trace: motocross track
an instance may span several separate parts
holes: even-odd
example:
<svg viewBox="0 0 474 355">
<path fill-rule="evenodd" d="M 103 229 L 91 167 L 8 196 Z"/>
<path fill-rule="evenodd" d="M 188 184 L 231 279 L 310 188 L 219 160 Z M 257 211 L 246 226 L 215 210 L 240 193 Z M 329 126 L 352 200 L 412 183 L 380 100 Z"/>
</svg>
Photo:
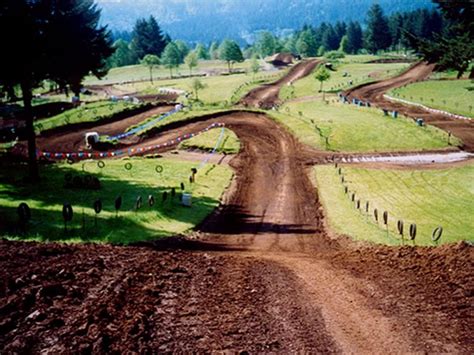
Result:
<svg viewBox="0 0 474 355">
<path fill-rule="evenodd" d="M 434 70 L 435 65 L 424 62 L 419 62 L 400 75 L 390 79 L 370 84 L 365 84 L 349 90 L 344 93 L 351 98 L 357 98 L 363 101 L 367 101 L 374 105 L 391 111 L 395 110 L 404 115 L 414 118 L 422 118 L 427 123 L 433 125 L 453 134 L 455 136 L 459 138 L 463 141 L 463 149 L 470 152 L 474 152 L 474 124 L 473 120 L 456 119 L 441 113 L 434 113 L 420 107 L 406 105 L 401 103 L 391 101 L 382 96 L 391 89 L 399 87 L 428 78 Z"/>
<path fill-rule="evenodd" d="M 214 122 L 224 122 L 241 140 L 241 152 L 230 161 L 236 175 L 224 197 L 221 207 L 198 228 L 191 239 L 176 238 L 126 247 L 102 245 L 46 245 L 0 241 L 0 347 L 5 352 L 49 351 L 54 353 L 153 352 L 310 352 L 396 353 L 417 352 L 457 352 L 472 353 L 474 349 L 471 333 L 474 317 L 472 304 L 474 296 L 473 249 L 466 242 L 434 248 L 389 247 L 357 243 L 329 232 L 317 195 L 309 177 L 311 166 L 318 153 L 300 144 L 286 129 L 262 114 L 236 111 L 173 124 L 159 135 L 146 138 L 137 146 L 164 142 L 185 133 L 204 128 Z M 43 141 L 44 148 L 59 148 L 54 144 Z M 206 178 L 198 173 L 197 180 Z"/>
<path fill-rule="evenodd" d="M 320 62 L 319 60 L 310 60 L 306 61 L 302 61 L 291 68 L 287 75 L 273 83 L 267 84 L 252 90 L 240 101 L 244 106 L 259 107 L 257 108 L 269 109 L 280 103 L 279 97 L 279 93 L 282 86 L 295 81 L 309 75 Z"/>
</svg>

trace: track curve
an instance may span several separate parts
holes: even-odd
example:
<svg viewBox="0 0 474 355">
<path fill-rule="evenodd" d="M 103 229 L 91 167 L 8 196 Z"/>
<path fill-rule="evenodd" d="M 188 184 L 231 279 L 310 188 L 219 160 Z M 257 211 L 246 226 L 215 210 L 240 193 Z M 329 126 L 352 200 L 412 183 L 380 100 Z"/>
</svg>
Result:
<svg viewBox="0 0 474 355">
<path fill-rule="evenodd" d="M 395 77 L 374 83 L 362 85 L 346 91 L 345 94 L 351 98 L 356 98 L 363 101 L 367 101 L 374 105 L 391 111 L 395 110 L 404 115 L 414 118 L 422 118 L 427 123 L 433 125 L 453 134 L 462 140 L 463 144 L 463 149 L 470 152 L 474 152 L 474 124 L 473 120 L 468 120 L 456 119 L 444 114 L 431 112 L 421 107 L 411 106 L 402 103 L 391 101 L 385 98 L 384 94 L 391 89 L 399 87 L 422 80 L 426 79 L 430 76 L 434 69 L 435 65 L 424 62 L 419 62 L 403 73 Z"/>
</svg>

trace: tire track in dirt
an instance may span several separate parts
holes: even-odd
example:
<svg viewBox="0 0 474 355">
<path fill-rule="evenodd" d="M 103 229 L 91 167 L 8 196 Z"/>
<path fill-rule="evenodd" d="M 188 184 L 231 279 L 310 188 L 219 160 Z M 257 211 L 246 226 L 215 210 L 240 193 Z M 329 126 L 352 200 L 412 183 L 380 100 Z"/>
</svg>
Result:
<svg viewBox="0 0 474 355">
<path fill-rule="evenodd" d="M 320 60 L 307 60 L 299 63 L 290 69 L 287 75 L 273 83 L 261 86 L 250 91 L 240 102 L 245 106 L 256 107 L 265 109 L 269 109 L 281 103 L 279 96 L 280 89 L 285 85 L 291 83 L 308 75 L 309 75 L 320 62 Z"/>
<path fill-rule="evenodd" d="M 453 134 L 462 140 L 464 149 L 470 152 L 474 152 L 474 122 L 471 120 L 455 119 L 449 116 L 439 113 L 434 113 L 420 107 L 406 105 L 402 103 L 387 100 L 383 95 L 391 89 L 399 87 L 428 78 L 433 71 L 435 66 L 434 64 L 428 64 L 424 62 L 419 62 L 403 73 L 395 77 L 374 83 L 362 85 L 345 92 L 350 98 L 357 98 L 363 101 L 367 101 L 374 105 L 391 111 L 395 110 L 414 119 L 421 118 L 427 123 L 433 125 Z"/>
</svg>

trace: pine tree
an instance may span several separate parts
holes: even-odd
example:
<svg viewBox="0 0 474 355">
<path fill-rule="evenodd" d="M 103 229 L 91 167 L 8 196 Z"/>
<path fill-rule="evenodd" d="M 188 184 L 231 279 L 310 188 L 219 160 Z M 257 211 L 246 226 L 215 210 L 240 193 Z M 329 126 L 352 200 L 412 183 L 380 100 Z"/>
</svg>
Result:
<svg viewBox="0 0 474 355">
<path fill-rule="evenodd" d="M 195 51 L 198 58 L 198 59 L 203 60 L 207 60 L 210 58 L 209 53 L 205 47 L 205 46 L 200 43 L 199 42 L 196 46 L 194 51 Z"/>
<path fill-rule="evenodd" d="M 391 39 L 390 32 L 387 19 L 384 15 L 382 9 L 380 5 L 376 3 L 377 4 L 372 5 L 368 12 L 367 17 L 366 45 L 366 49 L 370 52 L 375 53 L 380 50 L 384 50 L 391 46 Z"/>
<path fill-rule="evenodd" d="M 359 23 L 357 22 L 350 22 L 347 29 L 348 45 L 348 53 L 356 54 L 363 46 L 363 34 L 362 29 Z"/>
<path fill-rule="evenodd" d="M 322 46 L 324 46 L 326 50 L 337 50 L 339 46 L 340 40 L 339 40 L 335 31 L 332 25 L 328 25 L 325 32 L 323 33 L 322 40 Z"/>
<path fill-rule="evenodd" d="M 133 32 L 133 39 L 131 45 L 132 50 L 136 58 L 143 58 L 147 54 L 152 54 L 160 56 L 162 53 L 169 40 L 166 35 L 163 34 L 156 20 L 152 15 L 149 19 L 137 19 Z"/>
<path fill-rule="evenodd" d="M 35 181 L 39 176 L 36 158 L 36 144 L 32 113 L 32 92 L 44 79 L 49 79 L 64 87 L 69 85 L 75 93 L 79 94 L 82 79 L 91 72 L 99 78 L 106 74 L 106 60 L 113 52 L 110 36 L 107 28 L 99 25 L 100 12 L 92 0 L 67 0 L 61 1 L 39 0 L 35 1 L 19 0 L 3 0 L 0 9 L 0 33 L 8 33 L 15 29 L 15 36 L 5 36 L 2 40 L 2 50 L 9 55 L 0 55 L 0 83 L 8 85 L 20 84 L 22 92 L 26 121 L 26 132 L 28 143 L 30 178 Z"/>
<path fill-rule="evenodd" d="M 301 32 L 298 39 L 296 43 L 296 48 L 299 54 L 304 57 L 313 57 L 317 55 L 317 51 L 315 39 L 310 30 L 306 30 L 302 32 Z"/>
<path fill-rule="evenodd" d="M 274 36 L 269 32 L 268 31 L 264 31 L 259 34 L 259 35 L 255 45 L 260 56 L 265 57 L 272 55 L 275 53 L 276 45 Z"/>
<path fill-rule="evenodd" d="M 226 61 L 228 65 L 229 73 L 231 72 L 231 68 L 233 63 L 238 62 L 243 62 L 244 60 L 241 50 L 237 43 L 235 41 L 227 39 L 223 41 L 219 48 L 219 59 Z"/>
<path fill-rule="evenodd" d="M 133 64 L 133 58 L 129 43 L 122 39 L 120 39 L 114 42 L 113 46 L 115 50 L 114 54 L 110 57 L 108 62 L 110 67 L 118 67 L 125 66 Z"/>
</svg>

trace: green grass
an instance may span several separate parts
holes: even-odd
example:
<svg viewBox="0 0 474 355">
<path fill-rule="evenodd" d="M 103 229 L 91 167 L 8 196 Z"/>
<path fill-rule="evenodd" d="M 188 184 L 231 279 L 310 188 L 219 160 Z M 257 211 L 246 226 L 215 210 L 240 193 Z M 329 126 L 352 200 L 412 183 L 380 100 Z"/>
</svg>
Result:
<svg viewBox="0 0 474 355">
<path fill-rule="evenodd" d="M 232 173 L 228 167 L 206 165 L 198 172 L 195 184 L 189 184 L 190 168 L 197 167 L 198 163 L 180 161 L 165 159 L 131 159 L 127 160 L 105 160 L 106 166 L 101 171 L 93 160 L 85 163 L 85 171 L 98 177 L 102 184 L 102 190 L 94 191 L 63 188 L 64 173 L 80 174 L 83 163 L 72 165 L 61 164 L 42 167 L 41 171 L 42 181 L 34 186 L 21 184 L 21 177 L 26 175 L 26 166 L 12 166 L 0 172 L 0 234 L 14 239 L 47 241 L 128 243 L 159 238 L 186 232 L 202 221 L 217 205 L 222 193 L 229 183 Z M 32 217 L 25 235 L 18 234 L 16 209 L 20 202 L 27 202 L 32 210 Z M 192 208 L 181 206 L 177 195 L 172 201 L 170 193 L 172 187 L 176 188 L 179 194 L 181 181 L 185 184 L 187 192 L 193 193 L 193 204 Z M 73 222 L 68 226 L 69 232 L 65 234 L 61 212 L 62 204 L 67 201 L 72 204 L 74 211 Z M 104 209 L 98 216 L 98 228 L 94 227 L 94 212 L 92 208 L 93 202 L 98 198 L 102 198 Z M 124 200 L 118 218 L 115 217 L 114 200 L 120 194 Z M 143 197 L 143 206 L 139 211 L 135 211 L 135 202 L 138 196 Z M 147 198 L 151 193 L 157 201 L 153 207 L 148 207 Z M 133 166 L 131 172 L 124 169 L 125 162 L 131 162 Z M 168 201 L 162 203 L 162 191 L 168 191 Z M 84 208 L 86 228 L 82 230 L 82 212 Z M 157 165 L 163 166 L 163 171 L 160 175 L 154 170 Z"/>
<path fill-rule="evenodd" d="M 80 107 L 68 110 L 58 115 L 40 120 L 38 120 L 35 124 L 36 131 L 42 131 L 70 124 L 98 121 L 98 120 L 109 117 L 120 112 L 130 109 L 136 108 L 137 106 L 133 104 L 121 101 L 119 102 L 101 101 L 99 102 L 90 103 Z"/>
<path fill-rule="evenodd" d="M 344 63 L 335 65 L 336 71 L 330 71 L 331 78 L 323 84 L 323 90 L 327 92 L 344 90 L 357 85 L 387 78 L 396 75 L 405 69 L 408 68 L 409 64 L 403 63 L 352 63 L 348 64 Z M 313 74 L 308 76 L 297 81 L 293 85 L 293 89 L 288 86 L 283 87 L 280 93 L 280 98 L 285 100 L 293 98 L 317 95 L 321 84 L 315 79 Z M 344 77 L 344 72 L 349 75 Z M 350 83 L 352 80 L 352 86 Z"/>
<path fill-rule="evenodd" d="M 397 220 L 403 220 L 405 238 L 411 223 L 417 223 L 417 235 L 415 241 L 417 245 L 433 245 L 431 238 L 433 230 L 440 225 L 444 230 L 440 243 L 450 243 L 462 240 L 474 241 L 474 218 L 474 163 L 465 166 L 440 169 L 425 170 L 370 169 L 342 166 L 342 172 L 350 192 L 346 195 L 338 173 L 333 165 L 319 166 L 315 168 L 316 184 L 331 227 L 339 233 L 349 235 L 355 239 L 393 245 L 402 243 L 397 230 Z M 380 217 L 383 211 L 387 211 L 389 215 L 388 227 L 389 237 Z M 356 195 L 355 200 L 361 199 L 362 211 L 357 210 L 350 198 L 353 191 Z M 379 210 L 379 224 L 375 222 L 373 215 L 374 207 Z M 365 214 L 365 201 L 370 201 L 369 216 Z"/>
<path fill-rule="evenodd" d="M 180 144 L 180 148 L 185 149 L 198 149 L 202 150 L 209 151 L 213 150 L 216 146 L 222 133 L 222 128 L 216 128 L 185 141 Z M 240 142 L 234 132 L 224 127 L 224 133 L 221 139 L 220 143 L 217 147 L 216 151 L 220 153 L 235 154 L 239 152 L 240 148 Z"/>
<path fill-rule="evenodd" d="M 243 95 L 254 87 L 258 86 L 264 83 L 276 80 L 282 75 L 282 72 L 262 72 L 257 75 L 254 82 L 252 74 L 239 74 L 205 77 L 198 78 L 206 87 L 198 92 L 199 100 L 207 104 L 220 104 L 225 103 L 229 104 L 237 102 Z M 192 89 L 191 84 L 194 78 L 178 78 L 171 80 L 165 80 L 155 81 L 154 85 L 148 82 L 144 82 L 120 85 L 116 85 L 116 88 L 127 91 L 139 92 L 145 94 L 149 94 L 158 93 L 159 88 L 171 88 L 183 90 L 192 93 Z"/>
<path fill-rule="evenodd" d="M 447 135 L 444 131 L 432 126 L 418 127 L 413 120 L 400 117 L 396 119 L 384 116 L 381 110 L 370 108 L 359 107 L 352 105 L 337 103 L 324 104 L 320 99 L 310 102 L 295 102 L 284 105 L 279 112 L 269 112 L 269 114 L 285 125 L 303 142 L 316 148 L 333 151 L 354 152 L 408 151 L 413 150 L 427 150 L 448 148 Z M 329 137 L 329 145 L 326 145 L 325 137 Z M 328 96 L 331 100 L 335 100 L 335 96 Z M 459 139 L 452 143 L 459 144 Z"/>
<path fill-rule="evenodd" d="M 118 68 L 112 68 L 107 75 L 107 76 L 100 80 L 93 76 L 87 77 L 84 82 L 84 85 L 100 85 L 124 82 L 149 80 L 149 70 L 146 66 L 138 65 L 132 65 Z M 227 63 L 222 61 L 214 60 L 209 60 L 205 61 L 199 61 L 198 67 L 193 68 L 192 74 L 206 72 L 210 70 L 227 70 Z M 170 74 L 170 70 L 160 66 L 153 70 L 153 78 L 160 79 L 169 78 Z M 189 75 L 189 69 L 186 65 L 182 64 L 177 69 L 173 69 L 173 76 Z M 250 66 L 250 61 L 248 60 L 242 63 L 235 63 L 232 69 L 242 69 L 247 70 Z"/>
<path fill-rule="evenodd" d="M 391 96 L 418 103 L 434 108 L 474 118 L 474 82 L 470 80 L 430 80 L 411 84 L 405 87 L 399 88 L 392 90 L 388 93 Z"/>
</svg>

